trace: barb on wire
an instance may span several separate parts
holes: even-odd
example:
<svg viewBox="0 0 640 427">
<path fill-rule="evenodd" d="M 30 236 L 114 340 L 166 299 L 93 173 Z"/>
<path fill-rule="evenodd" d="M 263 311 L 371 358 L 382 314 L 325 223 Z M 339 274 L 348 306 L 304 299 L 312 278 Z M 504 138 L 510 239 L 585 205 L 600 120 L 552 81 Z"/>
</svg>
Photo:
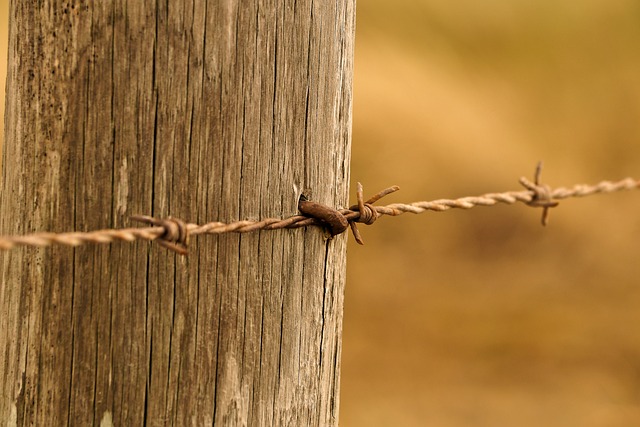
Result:
<svg viewBox="0 0 640 427">
<path fill-rule="evenodd" d="M 152 217 L 141 215 L 134 215 L 130 219 L 150 225 L 154 225 L 162 228 L 163 232 L 157 237 L 159 244 L 182 255 L 186 255 L 188 253 L 187 249 L 189 233 L 186 224 L 181 220 L 170 217 L 163 219 L 157 219 Z"/>
<path fill-rule="evenodd" d="M 132 220 L 144 223 L 147 227 L 100 230 L 87 232 L 49 233 L 37 233 L 20 236 L 0 236 L 0 250 L 9 250 L 19 245 L 40 247 L 57 244 L 71 246 L 77 246 L 85 244 L 111 243 L 116 241 L 157 240 L 161 245 L 182 255 L 186 255 L 190 236 L 201 234 L 245 233 L 260 230 L 271 230 L 312 226 L 325 227 L 332 236 L 343 233 L 350 226 L 355 239 L 359 244 L 363 244 L 362 238 L 358 229 L 356 223 L 372 224 L 382 215 L 396 216 L 406 213 L 419 214 L 428 211 L 440 212 L 455 208 L 468 209 L 478 206 L 492 206 L 499 203 L 508 204 L 523 203 L 529 206 L 543 208 L 542 224 L 547 225 L 549 209 L 558 205 L 558 200 L 574 197 L 582 197 L 600 193 L 609 193 L 640 188 L 640 181 L 629 177 L 616 182 L 604 181 L 594 185 L 577 185 L 569 188 L 561 187 L 554 189 L 540 182 L 542 163 L 538 163 L 533 182 L 523 177 L 519 181 L 526 189 L 519 191 L 509 191 L 455 199 L 442 199 L 405 204 L 397 203 L 384 206 L 373 206 L 383 197 L 400 189 L 396 185 L 381 191 L 365 201 L 361 184 L 357 183 L 357 203 L 346 209 L 338 210 L 309 200 L 305 197 L 300 198 L 298 208 L 302 215 L 296 215 L 283 219 L 269 218 L 258 221 L 245 220 L 230 223 L 212 222 L 201 225 L 190 223 L 171 217 L 160 219 L 142 215 L 133 215 Z"/>
<path fill-rule="evenodd" d="M 538 162 L 534 177 L 534 181 L 533 183 L 524 177 L 521 177 L 519 181 L 523 186 L 532 192 L 532 200 L 526 204 L 533 207 L 542 207 L 543 210 L 541 222 L 543 226 L 546 226 L 548 222 L 548 213 L 550 208 L 558 206 L 559 202 L 553 200 L 550 186 L 541 184 L 540 180 L 542 168 L 542 162 Z"/>
</svg>

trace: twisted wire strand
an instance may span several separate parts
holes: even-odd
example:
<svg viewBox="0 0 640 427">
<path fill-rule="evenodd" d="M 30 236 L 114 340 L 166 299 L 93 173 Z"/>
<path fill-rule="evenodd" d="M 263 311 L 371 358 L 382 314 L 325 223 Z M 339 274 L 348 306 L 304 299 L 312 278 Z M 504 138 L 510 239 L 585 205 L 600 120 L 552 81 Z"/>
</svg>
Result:
<svg viewBox="0 0 640 427">
<path fill-rule="evenodd" d="M 46 232 L 15 236 L 0 236 L 0 250 L 9 250 L 19 245 L 39 247 L 55 245 L 77 246 L 87 244 L 104 244 L 118 241 L 131 242 L 137 240 L 153 241 L 157 239 L 178 243 L 165 246 L 182 254 L 186 254 L 187 236 L 206 234 L 245 233 L 261 230 L 274 230 L 286 228 L 297 228 L 309 226 L 327 226 L 321 219 L 300 215 L 295 215 L 284 219 L 269 218 L 258 221 L 245 220 L 228 223 L 212 222 L 200 225 L 169 218 L 162 220 L 144 216 L 134 216 L 133 219 L 155 225 L 146 227 L 98 230 L 86 232 L 72 232 L 56 233 Z M 536 173 L 536 182 L 532 183 L 525 178 L 521 178 L 521 182 L 528 190 L 484 194 L 479 196 L 463 197 L 455 199 L 441 199 L 430 201 L 420 201 L 406 204 L 396 203 L 383 206 L 372 206 L 373 203 L 391 192 L 396 191 L 399 187 L 391 187 L 375 195 L 364 203 L 362 199 L 362 189 L 360 183 L 358 187 L 359 204 L 337 211 L 348 220 L 351 225 L 357 240 L 362 243 L 354 223 L 361 221 L 366 209 L 372 209 L 375 213 L 374 219 L 369 218 L 367 223 L 372 223 L 375 218 L 383 215 L 396 216 L 406 213 L 420 214 L 429 211 L 441 212 L 451 209 L 470 209 L 477 206 L 492 206 L 500 203 L 505 204 L 525 203 L 530 206 L 548 208 L 557 205 L 557 201 L 569 198 L 589 196 L 600 193 L 609 193 L 640 188 L 640 180 L 626 178 L 616 182 L 603 181 L 594 185 L 579 184 L 572 187 L 562 187 L 551 189 L 538 183 L 539 168 Z M 180 237 L 169 236 L 169 223 L 177 226 Z M 537 200 L 542 194 L 547 200 Z"/>
</svg>

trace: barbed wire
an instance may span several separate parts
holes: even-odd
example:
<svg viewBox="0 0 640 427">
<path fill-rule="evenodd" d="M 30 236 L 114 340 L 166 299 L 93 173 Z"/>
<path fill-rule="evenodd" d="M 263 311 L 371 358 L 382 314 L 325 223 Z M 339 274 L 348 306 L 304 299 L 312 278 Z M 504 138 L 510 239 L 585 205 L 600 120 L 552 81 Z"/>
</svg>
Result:
<svg viewBox="0 0 640 427">
<path fill-rule="evenodd" d="M 158 241 L 161 245 L 182 255 L 186 255 L 190 236 L 204 234 L 245 233 L 261 230 L 272 230 L 313 226 L 325 227 L 332 236 L 340 234 L 350 227 L 357 243 L 364 244 L 356 223 L 372 224 L 382 215 L 397 216 L 406 213 L 420 214 L 429 211 L 441 212 L 451 209 L 468 209 L 478 206 L 492 206 L 498 204 L 513 204 L 520 202 L 532 207 L 539 207 L 543 209 L 542 224 L 547 225 L 549 209 L 558 205 L 559 200 L 575 197 L 583 197 L 601 193 L 609 193 L 640 188 L 640 179 L 626 178 L 616 182 L 602 181 L 594 185 L 581 184 L 570 187 L 552 188 L 540 182 L 542 164 L 538 163 L 533 182 L 522 176 L 519 181 L 525 190 L 483 194 L 478 196 L 415 202 L 406 204 L 396 203 L 383 206 L 372 205 L 385 196 L 400 189 L 396 185 L 383 190 L 365 201 L 361 184 L 357 183 L 357 204 L 340 210 L 308 200 L 302 195 L 298 207 L 301 214 L 282 219 L 269 218 L 258 221 L 245 220 L 228 223 L 220 222 L 211 222 L 201 225 L 185 222 L 179 219 L 170 217 L 161 219 L 143 215 L 134 215 L 130 219 L 149 225 L 145 227 L 97 230 L 86 232 L 71 232 L 57 233 L 45 232 L 16 236 L 0 236 L 0 250 L 9 250 L 18 246 L 40 247 L 54 245 L 78 246 L 88 244 L 104 244 L 119 241 L 131 242 L 137 240 Z"/>
</svg>

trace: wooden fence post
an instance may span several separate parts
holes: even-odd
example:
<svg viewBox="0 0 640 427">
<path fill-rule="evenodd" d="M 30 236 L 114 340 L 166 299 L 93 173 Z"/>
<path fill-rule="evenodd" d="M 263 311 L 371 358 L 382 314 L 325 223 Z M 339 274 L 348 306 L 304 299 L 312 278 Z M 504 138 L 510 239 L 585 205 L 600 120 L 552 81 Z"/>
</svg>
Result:
<svg viewBox="0 0 640 427">
<path fill-rule="evenodd" d="M 175 0 L 170 2 L 15 0 L 11 1 L 6 133 L 3 157 L 0 234 L 79 230 L 132 226 L 129 215 L 173 216 L 192 222 L 283 217 L 295 214 L 300 190 L 311 189 L 314 200 L 333 206 L 346 206 L 348 193 L 355 0 L 328 2 L 301 1 Z M 11 426 L 36 425 L 337 425 L 346 236 L 327 240 L 319 228 L 201 237 L 191 243 L 188 257 L 181 257 L 158 245 L 141 242 L 77 247 L 21 248 L 0 255 L 2 261 L 0 299 L 0 420 Z"/>
</svg>

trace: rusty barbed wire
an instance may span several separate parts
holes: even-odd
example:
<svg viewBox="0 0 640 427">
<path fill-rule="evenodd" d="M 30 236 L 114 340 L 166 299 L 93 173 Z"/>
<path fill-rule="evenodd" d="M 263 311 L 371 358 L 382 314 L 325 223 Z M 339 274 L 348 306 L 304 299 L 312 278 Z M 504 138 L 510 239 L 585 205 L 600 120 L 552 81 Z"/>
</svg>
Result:
<svg viewBox="0 0 640 427">
<path fill-rule="evenodd" d="M 158 241 L 161 245 L 182 255 L 186 255 L 190 236 L 205 234 L 246 233 L 261 230 L 271 230 L 312 226 L 325 227 L 332 236 L 344 232 L 349 225 L 357 242 L 363 244 L 356 223 L 372 224 L 382 215 L 397 216 L 406 213 L 420 214 L 429 211 L 441 212 L 451 209 L 468 209 L 478 206 L 492 206 L 498 204 L 513 204 L 520 202 L 532 207 L 539 207 L 543 209 L 542 224 L 547 225 L 549 209 L 558 205 L 559 200 L 575 197 L 583 197 L 601 193 L 609 193 L 640 188 L 640 180 L 626 178 L 616 182 L 602 181 L 594 185 L 579 184 L 572 187 L 559 187 L 554 189 L 540 182 L 542 164 L 538 163 L 533 182 L 522 176 L 519 181 L 526 190 L 500 192 L 453 199 L 439 199 L 431 201 L 421 201 L 407 204 L 397 203 L 381 206 L 372 205 L 388 194 L 400 190 L 396 185 L 383 190 L 365 201 L 361 184 L 357 183 L 357 203 L 347 209 L 338 210 L 301 198 L 298 206 L 301 214 L 282 219 L 269 218 L 258 221 L 244 220 L 230 223 L 212 222 L 201 225 L 190 223 L 171 217 L 162 219 L 141 215 L 134 215 L 130 219 L 149 225 L 145 227 L 95 230 L 97 231 L 56 233 L 47 232 L 30 234 L 19 236 L 0 236 L 0 250 L 9 250 L 17 246 L 30 246 L 39 247 L 55 245 L 77 246 L 87 244 L 104 244 L 119 241 L 131 242 L 137 240 Z"/>
</svg>

